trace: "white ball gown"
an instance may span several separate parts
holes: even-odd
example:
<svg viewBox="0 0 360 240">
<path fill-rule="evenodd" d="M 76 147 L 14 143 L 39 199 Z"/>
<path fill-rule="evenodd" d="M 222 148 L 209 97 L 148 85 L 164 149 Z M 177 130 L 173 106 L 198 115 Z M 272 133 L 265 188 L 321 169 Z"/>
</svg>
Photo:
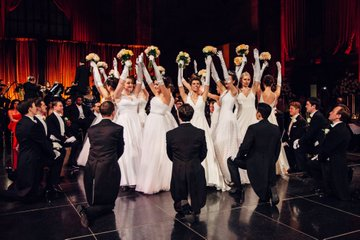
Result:
<svg viewBox="0 0 360 240">
<path fill-rule="evenodd" d="M 144 127 L 147 116 L 146 111 L 145 109 L 147 104 L 147 100 L 144 98 L 143 97 L 139 97 L 139 106 L 138 113 L 139 115 L 142 128 Z"/>
<path fill-rule="evenodd" d="M 218 189 L 224 190 L 228 187 L 225 184 L 219 165 L 216 159 L 214 146 L 209 127 L 208 123 L 205 117 L 205 103 L 202 96 L 199 96 L 195 104 L 189 95 L 188 95 L 186 102 L 191 105 L 194 109 L 194 114 L 191 120 L 192 125 L 205 131 L 205 135 L 207 147 L 207 154 L 206 158 L 202 162 L 202 166 L 204 167 L 206 180 L 208 186 L 214 186 Z"/>
<path fill-rule="evenodd" d="M 245 136 L 247 130 L 249 126 L 259 121 L 256 118 L 256 112 L 255 103 L 256 97 L 254 93 L 250 90 L 250 92 L 247 96 L 242 92 L 238 93 L 237 100 L 239 105 L 238 112 L 238 117 L 237 121 L 239 130 L 240 138 L 240 143 L 242 143 Z M 242 183 L 250 183 L 246 170 L 240 169 L 240 174 Z"/>
<path fill-rule="evenodd" d="M 166 132 L 174 128 L 170 126 L 170 122 L 167 120 L 166 115 L 169 110 L 169 106 L 162 102 L 160 98 L 156 96 L 152 98 L 150 103 L 151 107 L 150 113 L 147 117 L 143 131 L 143 141 L 140 165 L 138 171 L 136 191 L 142 192 L 148 194 L 153 194 L 163 190 L 167 191 L 170 189 L 170 185 L 172 170 L 172 163 L 167 155 L 166 148 Z"/>
<path fill-rule="evenodd" d="M 235 106 L 236 97 L 232 96 L 229 91 L 225 91 L 220 97 L 221 106 L 220 111 L 218 122 L 214 134 L 214 142 L 216 157 L 219 163 L 221 171 L 222 171 L 225 181 L 231 182 L 231 177 L 228 168 L 227 163 L 227 159 L 230 157 L 235 158 L 238 151 L 240 142 L 240 137 L 236 117 L 233 112 L 234 104 Z"/>
<path fill-rule="evenodd" d="M 85 166 L 87 162 L 89 154 L 90 146 L 89 137 L 88 139 L 87 133 L 85 139 L 83 146 L 77 159 L 77 164 L 80 166 Z M 100 113 L 98 113 L 94 112 L 94 113 L 96 117 L 93 121 L 91 125 L 92 126 L 98 124 L 102 119 L 102 117 Z"/>
<path fill-rule="evenodd" d="M 138 99 L 134 96 L 125 96 L 123 95 L 117 103 L 117 107 L 118 115 L 116 121 L 114 122 L 124 127 L 124 151 L 123 155 L 119 158 L 118 162 L 120 167 L 121 175 L 121 179 L 120 186 L 132 186 L 136 185 L 137 170 L 140 163 L 141 153 L 142 130 L 141 125 L 140 118 L 137 112 L 139 103 Z"/>
<path fill-rule="evenodd" d="M 289 169 L 289 166 L 285 151 L 283 146 L 281 144 L 281 147 L 279 157 L 277 162 L 276 163 L 276 174 L 279 175 L 279 174 L 283 175 L 287 174 L 287 170 Z M 276 98 L 270 105 L 272 109 L 270 116 L 268 118 L 269 122 L 278 126 L 278 124 L 275 113 L 276 109 Z M 259 102 L 264 102 L 262 94 L 261 93 Z"/>
</svg>

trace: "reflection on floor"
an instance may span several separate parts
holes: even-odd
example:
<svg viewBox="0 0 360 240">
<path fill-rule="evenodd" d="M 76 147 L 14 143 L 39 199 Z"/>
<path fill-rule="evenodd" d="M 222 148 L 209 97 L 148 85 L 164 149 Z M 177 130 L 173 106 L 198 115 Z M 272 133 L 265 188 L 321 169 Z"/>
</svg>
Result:
<svg viewBox="0 0 360 240">
<path fill-rule="evenodd" d="M 335 199 L 320 197 L 314 193 L 311 182 L 305 181 L 294 175 L 279 179 L 277 185 L 280 197 L 280 202 L 276 207 L 272 207 L 268 204 L 258 204 L 258 199 L 250 186 L 246 188 L 245 202 L 239 206 L 227 192 L 220 192 L 209 188 L 206 205 L 202 210 L 199 222 L 191 223 L 185 220 L 176 218 L 172 200 L 169 192 L 163 192 L 153 195 L 146 195 L 135 192 L 120 192 L 113 214 L 98 219 L 88 228 L 83 228 L 80 223 L 80 219 L 76 209 L 77 204 L 86 202 L 83 191 L 82 178 L 82 171 L 76 174 L 68 176 L 61 185 L 64 192 L 59 198 L 50 203 L 43 202 L 30 204 L 0 201 L 0 239 L 116 239 L 220 239 L 224 240 L 235 239 L 360 239 L 360 200 L 356 199 L 349 202 L 342 202 Z M 354 166 L 354 173 L 352 189 L 358 191 L 360 187 L 360 167 Z M 9 183 L 2 168 L 0 174 L 0 185 L 3 190 Z"/>
</svg>

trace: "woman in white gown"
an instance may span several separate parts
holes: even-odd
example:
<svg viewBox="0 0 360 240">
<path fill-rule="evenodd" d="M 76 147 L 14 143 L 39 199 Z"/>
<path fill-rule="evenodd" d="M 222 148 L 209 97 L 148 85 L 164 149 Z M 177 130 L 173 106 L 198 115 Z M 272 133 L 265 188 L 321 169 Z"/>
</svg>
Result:
<svg viewBox="0 0 360 240">
<path fill-rule="evenodd" d="M 166 87 L 153 57 L 151 55 L 149 58 L 153 65 L 157 80 L 153 83 L 143 63 L 141 63 L 147 83 L 155 96 L 151 99 L 150 104 L 151 107 L 149 115 L 147 117 L 143 131 L 142 149 L 140 165 L 138 171 L 140 174 L 137 175 L 137 182 L 136 191 L 142 192 L 148 194 L 153 194 L 163 190 L 167 192 L 170 188 L 170 183 L 172 171 L 172 163 L 169 159 L 166 152 L 166 132 L 172 129 L 168 121 L 165 116 L 169 109 L 169 105 L 171 100 L 170 92 Z"/>
<path fill-rule="evenodd" d="M 187 96 L 185 92 L 182 84 L 183 76 L 182 77 L 183 68 L 179 64 L 178 75 L 178 85 L 181 98 L 182 97 L 183 101 L 191 105 L 194 109 L 194 114 L 190 122 L 196 127 L 204 130 L 206 139 L 207 149 L 207 156 L 202 162 L 205 172 L 206 181 L 208 186 L 214 186 L 218 189 L 224 190 L 228 187 L 225 184 L 219 165 L 216 159 L 214 146 L 211 135 L 209 126 L 205 116 L 205 104 L 208 95 L 210 82 L 210 68 L 212 59 L 209 55 L 206 59 L 206 78 L 203 90 L 200 89 L 201 83 L 200 79 L 196 78 L 192 79 L 190 83 L 190 91 Z M 199 94 L 200 90 L 202 92 L 202 95 Z"/>
<path fill-rule="evenodd" d="M 144 83 L 142 83 L 142 89 L 138 96 L 139 102 L 138 114 L 139 114 L 141 124 L 142 128 L 144 127 L 147 115 L 146 112 L 146 106 L 149 98 L 149 94 L 146 89 Z"/>
<path fill-rule="evenodd" d="M 276 106 L 278 97 L 280 96 L 281 90 L 281 66 L 280 62 L 277 62 L 278 74 L 276 91 L 274 92 L 272 91 L 271 86 L 272 86 L 274 82 L 274 78 L 270 75 L 268 75 L 264 76 L 263 84 L 265 89 L 259 93 L 259 102 L 263 102 L 268 104 L 272 107 L 272 111 L 268 119 L 272 124 L 278 125 L 278 123 L 275 115 L 276 111 Z M 283 146 L 281 146 L 281 148 L 279 158 L 276 164 L 276 174 L 283 174 L 281 175 L 287 174 L 287 170 L 289 169 L 289 166 L 285 151 Z"/>
<path fill-rule="evenodd" d="M 239 130 L 237 125 L 236 116 L 233 112 L 237 95 L 238 94 L 237 89 L 234 85 L 234 82 L 231 76 L 228 74 L 224 59 L 221 51 L 219 51 L 218 55 L 220 59 L 225 79 L 226 87 L 222 84 L 214 66 L 212 62 L 211 67 L 211 72 L 214 80 L 215 80 L 220 92 L 220 99 L 219 101 L 221 106 L 220 111 L 218 122 L 214 134 L 214 144 L 216 153 L 216 157 L 219 163 L 225 182 L 230 183 L 231 179 L 227 164 L 227 160 L 230 156 L 233 160 L 235 158 L 239 148 L 240 142 Z"/>
</svg>

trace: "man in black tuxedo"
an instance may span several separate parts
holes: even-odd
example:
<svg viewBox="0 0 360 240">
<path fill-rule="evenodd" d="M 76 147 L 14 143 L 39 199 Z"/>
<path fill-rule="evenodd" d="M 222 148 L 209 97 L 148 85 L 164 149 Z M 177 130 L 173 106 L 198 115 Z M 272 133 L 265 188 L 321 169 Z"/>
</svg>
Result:
<svg viewBox="0 0 360 240">
<path fill-rule="evenodd" d="M 40 96 L 40 85 L 39 87 L 36 83 L 35 77 L 31 76 L 29 76 L 26 83 L 23 84 L 23 88 L 25 93 L 24 98 L 24 100 L 32 99 L 36 98 Z"/>
<path fill-rule="evenodd" d="M 89 128 L 88 133 L 90 144 L 90 150 L 88 160 L 85 167 L 84 176 L 84 183 L 87 200 L 90 206 L 87 208 L 78 204 L 77 209 L 81 217 L 81 224 L 85 227 L 89 226 L 89 221 L 93 220 L 98 216 L 111 213 L 115 205 L 115 201 L 119 190 L 121 175 L 118 160 L 123 153 L 124 149 L 123 127 L 112 122 L 115 115 L 114 108 L 114 104 L 110 101 L 105 101 L 100 107 L 100 111 L 103 118 L 101 122 Z"/>
<path fill-rule="evenodd" d="M 11 198 L 23 201 L 32 201 L 41 197 L 41 191 L 40 184 L 42 175 L 43 165 L 42 163 L 44 158 L 53 159 L 55 155 L 44 134 L 34 118 L 37 111 L 37 109 L 33 100 L 28 100 L 20 103 L 18 107 L 19 112 L 21 113 L 23 117 L 18 123 L 16 129 L 16 134 L 19 144 L 19 153 L 17 175 L 15 182 L 11 185 L 5 195 Z"/>
<path fill-rule="evenodd" d="M 329 119 L 332 123 L 328 133 L 325 131 L 326 134 L 324 142 L 320 150 L 319 160 L 322 164 L 323 178 L 326 194 L 335 194 L 335 196 L 342 200 L 350 200 L 350 195 L 348 173 L 348 169 L 346 159 L 346 153 L 351 137 L 351 132 L 347 126 L 347 122 L 350 118 L 350 111 L 348 107 L 342 104 L 338 104 L 329 114 Z"/>
<path fill-rule="evenodd" d="M 192 212 L 195 221 L 197 219 L 201 208 L 206 204 L 206 182 L 204 169 L 201 164 L 207 154 L 207 149 L 204 130 L 194 127 L 190 122 L 191 119 L 194 113 L 194 109 L 188 104 L 183 104 L 178 110 L 179 118 L 181 122 L 180 126 L 167 132 L 166 136 L 167 148 L 167 154 L 169 158 L 173 163 L 171 183 L 170 189 L 172 197 L 174 201 L 174 209 L 180 214 L 189 214 Z M 188 202 L 188 196 L 190 196 L 191 204 L 191 208 Z"/>
<path fill-rule="evenodd" d="M 89 86 L 90 67 L 89 67 L 85 65 L 86 61 L 82 60 L 79 62 L 79 66 L 76 69 L 76 73 L 74 83 L 78 86 L 76 87 L 79 95 L 86 95 L 86 92 Z"/>
<path fill-rule="evenodd" d="M 314 178 L 317 179 L 321 178 L 321 171 L 320 166 L 316 160 L 314 160 L 318 154 L 325 137 L 323 129 L 327 128 L 328 122 L 327 120 L 319 110 L 320 106 L 320 100 L 314 97 L 310 97 L 306 102 L 306 105 L 305 105 L 307 113 L 309 113 L 310 117 L 310 122 L 306 132 L 300 139 L 295 140 L 293 144 L 293 148 L 296 149 L 300 148 L 299 150 L 306 153 L 309 156 L 307 162 L 303 166 L 304 170 Z"/>
<path fill-rule="evenodd" d="M 290 102 L 289 107 L 290 120 L 289 124 L 285 127 L 286 130 L 282 140 L 283 142 L 287 157 L 289 162 L 290 168 L 288 171 L 288 173 L 296 172 L 305 170 L 303 165 L 306 161 L 306 156 L 304 152 L 299 149 L 294 149 L 293 146 L 294 140 L 299 139 L 304 135 L 306 130 L 307 124 L 306 120 L 300 115 L 301 109 L 301 103 L 293 101 L 295 102 Z"/>
<path fill-rule="evenodd" d="M 62 192 L 58 185 L 60 181 L 60 174 L 64 159 L 66 153 L 65 148 L 73 145 L 74 143 L 76 146 L 76 138 L 72 134 L 70 130 L 66 125 L 62 117 L 63 115 L 63 105 L 61 101 L 55 100 L 53 103 L 53 109 L 54 109 L 53 113 L 48 116 L 46 120 L 48 131 L 48 137 L 52 140 L 53 148 L 60 152 L 60 156 L 56 158 L 52 165 L 50 167 L 50 178 L 52 189 L 58 192 Z"/>
<path fill-rule="evenodd" d="M 244 139 L 234 160 L 228 159 L 228 166 L 233 184 L 236 188 L 235 194 L 239 201 L 242 202 L 244 198 L 244 193 L 241 184 L 240 176 L 238 168 L 242 168 L 247 169 L 248 176 L 251 184 L 255 192 L 259 197 L 261 202 L 268 202 L 270 197 L 273 205 L 276 205 L 279 201 L 275 185 L 276 183 L 276 176 L 275 165 L 279 155 L 281 143 L 280 141 L 281 135 L 278 126 L 272 124 L 267 120 L 272 110 L 268 104 L 264 103 L 258 103 L 256 116 L 259 121 L 258 123 L 250 125 L 245 135 Z"/>
</svg>

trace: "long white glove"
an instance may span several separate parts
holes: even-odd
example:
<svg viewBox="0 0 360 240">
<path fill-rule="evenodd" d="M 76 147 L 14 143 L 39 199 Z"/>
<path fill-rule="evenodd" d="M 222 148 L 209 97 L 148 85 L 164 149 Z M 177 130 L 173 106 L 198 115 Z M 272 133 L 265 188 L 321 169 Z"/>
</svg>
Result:
<svg viewBox="0 0 360 240">
<path fill-rule="evenodd" d="M 64 143 L 72 143 L 76 141 L 76 138 L 73 136 L 71 137 L 67 139 L 66 139 Z"/>
<path fill-rule="evenodd" d="M 60 149 L 63 147 L 57 142 L 52 142 L 52 145 L 53 149 Z"/>
<path fill-rule="evenodd" d="M 141 64 L 144 76 L 147 83 L 149 85 L 153 83 L 152 79 L 144 63 L 142 62 L 139 63 Z"/>
<path fill-rule="evenodd" d="M 212 58 L 210 55 L 208 55 L 205 60 L 206 66 L 206 73 L 204 85 L 206 86 L 210 86 L 210 74 L 211 70 Z"/>
<path fill-rule="evenodd" d="M 259 76 L 259 82 L 262 78 L 263 73 L 265 69 L 267 66 L 268 68 L 268 63 L 269 62 L 265 61 L 264 62 L 262 65 Z"/>
<path fill-rule="evenodd" d="M 230 77 L 228 73 L 228 72 L 224 59 L 223 55 L 221 50 L 217 52 L 217 56 L 219 57 L 221 64 L 224 76 L 226 82 L 230 81 Z"/>
<path fill-rule="evenodd" d="M 253 76 L 254 82 L 256 82 L 260 83 L 261 79 L 261 76 L 259 79 L 260 73 L 260 66 L 259 53 L 258 49 L 255 48 L 253 51 L 254 52 L 254 56 L 255 64 L 253 66 L 254 71 Z"/>
<path fill-rule="evenodd" d="M 94 82 L 97 87 L 103 87 L 103 82 L 102 84 L 101 78 L 98 67 L 97 66 L 95 62 L 91 60 L 90 65 L 93 69 L 93 72 Z"/>
<path fill-rule="evenodd" d="M 61 140 L 57 138 L 53 135 L 50 135 L 50 139 L 53 141 L 59 141 Z"/>
<path fill-rule="evenodd" d="M 239 84 L 241 75 L 243 71 L 244 67 L 247 62 L 247 59 L 244 53 L 242 57 L 242 61 L 241 65 L 236 67 L 235 71 L 237 78 L 239 80 L 238 82 L 238 86 Z"/>
<path fill-rule="evenodd" d="M 282 83 L 281 67 L 281 63 L 277 61 L 276 63 L 278 72 L 277 81 L 277 86 L 281 87 Z"/>
<path fill-rule="evenodd" d="M 123 67 L 123 68 L 122 72 L 120 76 L 120 80 L 126 80 L 127 76 L 128 78 L 129 72 L 129 64 L 126 63 L 130 60 L 126 61 Z"/>
<path fill-rule="evenodd" d="M 163 85 L 164 84 L 162 76 L 159 70 L 155 60 L 154 58 L 155 57 L 151 55 L 150 54 L 149 59 L 152 63 L 154 70 L 157 81 L 159 85 Z"/>
<path fill-rule="evenodd" d="M 182 81 L 183 79 L 183 69 L 179 63 L 178 68 L 178 76 L 177 80 L 178 84 L 178 87 L 183 87 Z"/>
<path fill-rule="evenodd" d="M 99 70 L 100 72 L 103 76 L 105 80 L 106 80 L 108 76 L 107 76 L 104 68 L 100 68 Z"/>
<path fill-rule="evenodd" d="M 117 60 L 114 56 L 113 63 L 114 77 L 119 79 L 120 78 L 120 74 L 118 70 L 118 65 Z"/>
<path fill-rule="evenodd" d="M 213 62 L 211 64 L 211 75 L 213 79 L 214 79 L 216 83 L 220 81 L 220 79 L 217 72 Z"/>
<path fill-rule="evenodd" d="M 142 67 L 140 63 L 140 59 L 138 58 L 137 57 L 135 68 L 137 77 L 136 82 L 136 84 L 142 84 L 143 82 L 143 72 Z"/>
<path fill-rule="evenodd" d="M 196 60 L 193 61 L 194 65 L 194 72 L 195 74 L 198 73 L 197 64 Z"/>
</svg>

